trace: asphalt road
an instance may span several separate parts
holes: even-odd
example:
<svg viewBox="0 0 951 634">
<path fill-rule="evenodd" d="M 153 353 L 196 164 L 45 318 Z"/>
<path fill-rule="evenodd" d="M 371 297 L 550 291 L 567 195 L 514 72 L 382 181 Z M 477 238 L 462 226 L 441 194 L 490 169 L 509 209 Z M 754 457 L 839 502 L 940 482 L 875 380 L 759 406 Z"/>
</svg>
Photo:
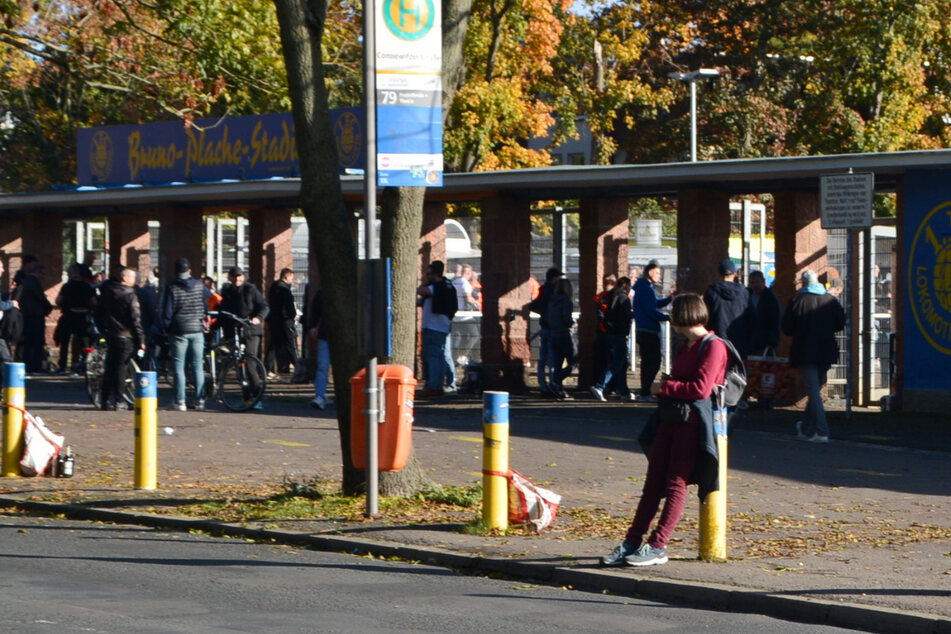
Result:
<svg viewBox="0 0 951 634">
<path fill-rule="evenodd" d="M 621 597 L 572 591 L 510 580 L 475 577 L 440 568 L 192 534 L 7 514 L 0 515 L 0 630 L 26 632 L 446 632 L 604 632 L 725 631 L 734 632 L 828 632 L 845 630 L 792 623 L 755 615 L 740 615 L 700 610 Z"/>
</svg>

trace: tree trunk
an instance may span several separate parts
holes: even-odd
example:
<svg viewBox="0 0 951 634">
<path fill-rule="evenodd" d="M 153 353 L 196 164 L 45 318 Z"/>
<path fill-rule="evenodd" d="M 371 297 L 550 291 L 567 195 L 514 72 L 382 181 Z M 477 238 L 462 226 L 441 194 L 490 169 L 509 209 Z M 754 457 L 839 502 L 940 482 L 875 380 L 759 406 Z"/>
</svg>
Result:
<svg viewBox="0 0 951 634">
<path fill-rule="evenodd" d="M 415 187 L 385 188 L 381 197 L 381 256 L 392 258 L 392 355 L 387 362 L 413 367 L 416 354 L 416 289 L 420 282 L 418 262 L 419 240 L 422 224 L 425 188 Z M 410 460 L 400 472 L 381 472 L 379 480 L 381 494 L 389 496 L 404 496 L 416 493 L 430 483 L 415 456 L 411 453 Z"/>
<path fill-rule="evenodd" d="M 339 166 L 326 92 L 320 49 L 327 6 L 326 0 L 275 0 L 293 110 L 301 176 L 301 208 L 308 222 L 310 253 L 317 258 L 324 296 L 324 315 L 330 335 L 330 347 L 343 466 L 343 492 L 350 494 L 358 491 L 364 480 L 363 473 L 354 468 L 350 455 L 350 377 L 359 369 L 361 362 L 357 341 L 358 332 L 353 326 L 359 294 L 354 292 L 357 256 L 356 247 L 340 185 Z"/>
</svg>

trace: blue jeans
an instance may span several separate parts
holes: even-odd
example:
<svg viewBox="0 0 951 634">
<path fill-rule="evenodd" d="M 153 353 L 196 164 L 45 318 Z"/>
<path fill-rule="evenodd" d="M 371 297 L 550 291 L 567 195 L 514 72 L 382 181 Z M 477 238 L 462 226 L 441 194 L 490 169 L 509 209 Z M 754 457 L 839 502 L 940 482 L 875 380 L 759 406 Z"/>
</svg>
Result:
<svg viewBox="0 0 951 634">
<path fill-rule="evenodd" d="M 185 372 L 186 360 L 192 371 L 196 400 L 204 398 L 204 374 L 202 366 L 204 347 L 204 333 L 191 333 L 189 334 L 175 334 L 169 335 L 169 344 L 175 382 L 175 403 L 184 403 L 186 398 L 186 376 Z"/>
<path fill-rule="evenodd" d="M 552 357 L 551 348 L 551 331 L 547 328 L 540 328 L 539 333 L 539 353 L 537 365 L 537 378 L 540 389 L 546 390 L 551 378 Z"/>
<path fill-rule="evenodd" d="M 630 392 L 626 383 L 627 355 L 627 336 L 612 334 L 606 334 L 609 354 L 608 366 L 603 374 L 596 382 L 596 388 L 602 391 L 613 382 L 618 395 L 625 398 Z"/>
<path fill-rule="evenodd" d="M 803 365 L 798 368 L 808 397 L 803 428 L 803 433 L 809 437 L 816 433 L 821 436 L 829 436 L 829 428 L 821 395 L 821 388 L 826 382 L 826 376 L 827 370 L 815 365 Z"/>
<path fill-rule="evenodd" d="M 568 377 L 572 373 L 575 362 L 575 357 L 572 339 L 570 334 L 566 335 L 552 335 L 550 342 L 550 349 L 552 361 L 552 366 L 554 369 L 551 384 L 561 389 L 563 380 Z"/>
<path fill-rule="evenodd" d="M 317 344 L 317 359 L 314 383 L 314 388 L 315 396 L 325 397 L 327 388 L 330 362 L 329 344 L 327 340 L 322 339 L 318 339 Z"/>
<path fill-rule="evenodd" d="M 422 350 L 425 374 L 425 389 L 442 390 L 446 375 L 446 342 L 449 334 L 429 329 L 422 329 Z"/>
<path fill-rule="evenodd" d="M 446 386 L 454 390 L 457 389 L 455 373 L 455 362 L 453 358 L 451 331 L 447 336 L 445 344 L 445 366 L 446 378 L 445 382 Z"/>
</svg>

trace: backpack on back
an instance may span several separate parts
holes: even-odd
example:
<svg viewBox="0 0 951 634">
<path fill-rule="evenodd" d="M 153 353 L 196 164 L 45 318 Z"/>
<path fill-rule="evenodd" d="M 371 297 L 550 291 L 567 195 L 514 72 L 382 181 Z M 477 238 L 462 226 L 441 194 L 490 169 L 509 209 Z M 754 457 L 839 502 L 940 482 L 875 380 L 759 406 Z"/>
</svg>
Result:
<svg viewBox="0 0 951 634">
<path fill-rule="evenodd" d="M 741 400 L 747 384 L 747 376 L 744 361 L 730 341 L 710 333 L 701 342 L 698 354 L 702 353 L 703 346 L 709 341 L 717 339 L 723 342 L 727 350 L 727 364 L 723 383 L 716 387 L 714 394 L 717 398 L 717 404 L 721 406 L 733 407 Z"/>
<path fill-rule="evenodd" d="M 433 288 L 432 305 L 431 309 L 434 314 L 440 314 L 448 317 L 451 321 L 458 310 L 458 301 L 455 286 L 447 279 L 443 279 L 433 284 Z"/>
</svg>

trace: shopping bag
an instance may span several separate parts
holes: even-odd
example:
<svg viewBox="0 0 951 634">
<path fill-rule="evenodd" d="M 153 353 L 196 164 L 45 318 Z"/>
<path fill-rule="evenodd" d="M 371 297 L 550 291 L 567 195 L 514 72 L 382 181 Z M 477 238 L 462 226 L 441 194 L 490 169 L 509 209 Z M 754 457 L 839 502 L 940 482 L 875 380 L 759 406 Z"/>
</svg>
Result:
<svg viewBox="0 0 951 634">
<path fill-rule="evenodd" d="M 35 417 L 28 412 L 23 410 L 23 419 L 24 450 L 20 465 L 21 475 L 26 476 L 49 475 L 51 466 L 62 448 L 64 441 L 64 437 L 54 433 L 48 429 L 40 417 Z"/>
<path fill-rule="evenodd" d="M 515 525 L 532 525 L 536 532 L 540 532 L 552 524 L 555 518 L 561 500 L 561 496 L 541 487 L 537 487 L 531 481 L 515 470 L 510 470 L 508 477 L 509 485 L 509 523 Z"/>
<path fill-rule="evenodd" d="M 773 348 L 766 348 L 761 355 L 750 355 L 747 359 L 747 395 L 755 398 L 759 401 L 770 399 L 783 399 L 788 391 L 790 367 L 788 358 L 776 356 Z"/>
</svg>

